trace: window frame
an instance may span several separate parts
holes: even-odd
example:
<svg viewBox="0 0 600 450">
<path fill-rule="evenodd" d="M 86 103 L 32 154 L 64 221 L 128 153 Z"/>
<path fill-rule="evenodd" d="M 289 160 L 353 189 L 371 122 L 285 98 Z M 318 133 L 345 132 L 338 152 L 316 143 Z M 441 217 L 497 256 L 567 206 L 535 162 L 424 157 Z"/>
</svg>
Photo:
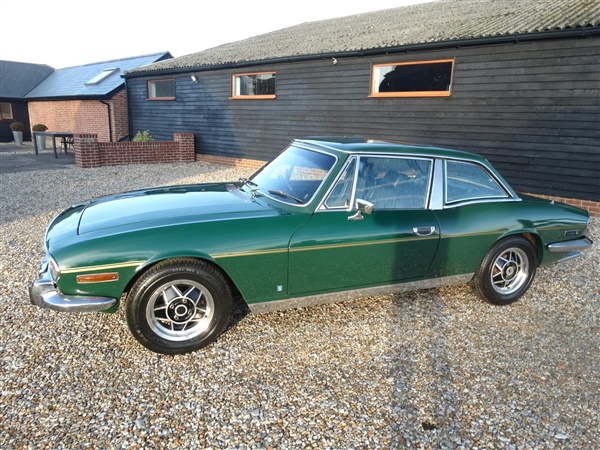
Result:
<svg viewBox="0 0 600 450">
<path fill-rule="evenodd" d="M 276 81 L 276 71 L 264 71 L 262 72 L 249 72 L 232 74 L 231 83 L 231 95 L 230 99 L 235 100 L 269 100 L 276 99 L 276 93 L 272 94 L 265 95 L 263 94 L 259 95 L 255 95 L 245 94 L 243 95 L 236 93 L 236 85 L 237 87 L 236 79 L 241 77 L 245 77 L 255 75 L 273 75 Z M 276 91 L 276 84 L 275 89 Z"/>
<path fill-rule="evenodd" d="M 166 82 L 172 82 L 176 90 L 176 78 L 166 78 L 164 79 L 157 79 L 147 80 L 147 101 L 172 101 L 176 99 L 176 96 L 160 97 L 150 97 L 151 89 L 151 84 L 155 83 Z"/>
<path fill-rule="evenodd" d="M 419 210 L 419 211 L 431 209 L 431 198 L 433 190 L 433 185 L 435 173 L 435 158 L 425 155 L 391 154 L 367 153 L 356 154 L 349 157 L 324 196 L 317 210 L 323 212 L 346 211 L 350 212 L 356 209 L 357 193 L 357 189 L 361 160 L 365 158 L 397 159 L 427 161 L 429 164 L 428 178 L 426 184 L 427 187 L 425 195 L 423 207 L 415 208 L 384 208 L 378 207 L 375 203 L 375 211 L 412 211 Z M 356 161 L 354 169 L 351 197 L 349 206 L 327 206 L 327 202 L 344 173 L 351 164 L 353 159 Z"/>
<path fill-rule="evenodd" d="M 474 161 L 460 160 L 446 159 L 443 164 L 444 168 L 444 182 L 443 186 L 444 196 L 444 208 L 452 208 L 466 204 L 479 203 L 483 203 L 502 202 L 514 200 L 514 198 L 511 193 L 503 183 L 484 165 Z M 488 196 L 466 197 L 461 199 L 449 201 L 448 198 L 448 182 L 449 178 L 448 173 L 448 163 L 455 163 L 474 166 L 482 170 L 496 185 L 500 190 L 504 192 L 505 196 Z"/>
<path fill-rule="evenodd" d="M 10 102 L 0 102 L 0 104 L 4 105 L 4 104 L 8 105 L 8 106 L 10 110 L 10 117 L 5 117 L 2 113 L 2 109 L 0 106 L 0 120 L 3 121 L 14 121 L 14 111 L 13 104 Z"/>
<path fill-rule="evenodd" d="M 443 97 L 450 97 L 452 93 L 452 88 L 454 80 L 454 76 L 455 58 L 445 58 L 447 59 L 426 60 L 402 62 L 392 62 L 376 64 L 372 64 L 371 71 L 370 98 L 420 98 Z M 401 66 L 414 65 L 437 64 L 441 64 L 444 63 L 452 63 L 450 78 L 449 89 L 444 91 L 408 91 L 386 92 L 377 92 L 378 86 L 380 82 L 376 76 L 376 70 L 381 67 L 388 66 Z"/>
</svg>

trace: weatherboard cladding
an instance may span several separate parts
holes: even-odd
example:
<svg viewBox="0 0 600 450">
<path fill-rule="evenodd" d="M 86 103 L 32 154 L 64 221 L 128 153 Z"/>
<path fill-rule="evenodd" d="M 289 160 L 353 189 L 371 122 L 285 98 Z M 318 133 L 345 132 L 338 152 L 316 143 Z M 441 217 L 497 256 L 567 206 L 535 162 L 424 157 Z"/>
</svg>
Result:
<svg viewBox="0 0 600 450">
<path fill-rule="evenodd" d="M 596 0 L 441 0 L 441 1 L 415 5 L 302 24 L 154 64 L 150 66 L 127 71 L 127 75 L 186 68 L 197 68 L 301 56 L 354 52 L 398 47 L 428 43 L 439 43 L 497 36 L 520 35 L 549 31 L 596 27 L 600 25 L 600 1 Z M 343 14 L 342 6 L 339 14 Z"/>
<path fill-rule="evenodd" d="M 277 72 L 277 98 L 273 100 L 231 100 L 231 74 L 239 72 L 236 68 L 196 72 L 198 83 L 192 81 L 189 73 L 176 75 L 177 97 L 175 101 L 151 102 L 146 101 L 146 77 L 127 79 L 132 132 L 148 129 L 157 139 L 170 139 L 173 132 L 195 132 L 196 151 L 203 154 L 262 160 L 272 159 L 291 139 L 313 135 L 347 135 L 372 137 L 468 150 L 485 155 L 517 190 L 600 201 L 598 142 L 600 138 L 600 86 L 598 82 L 600 39 L 596 37 L 537 41 L 499 45 L 441 49 L 365 57 L 342 58 L 336 65 L 330 60 L 311 60 L 255 66 L 247 69 L 273 70 Z M 371 65 L 380 63 L 439 59 L 455 58 L 454 79 L 451 98 L 369 98 Z"/>
</svg>

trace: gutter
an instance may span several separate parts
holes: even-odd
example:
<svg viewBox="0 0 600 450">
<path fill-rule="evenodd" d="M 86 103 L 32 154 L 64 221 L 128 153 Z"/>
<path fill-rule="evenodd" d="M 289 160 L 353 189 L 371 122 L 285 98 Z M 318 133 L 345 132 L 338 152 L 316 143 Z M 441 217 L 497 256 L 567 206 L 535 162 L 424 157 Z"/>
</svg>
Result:
<svg viewBox="0 0 600 450">
<path fill-rule="evenodd" d="M 107 106 L 108 121 L 109 127 L 109 142 L 113 142 L 112 119 L 111 121 L 111 106 L 109 103 L 102 100 L 97 100 L 101 103 Z"/>
<path fill-rule="evenodd" d="M 354 51 L 344 51 L 271 58 L 262 60 L 244 61 L 229 63 L 150 70 L 121 74 L 122 78 L 135 78 L 153 75 L 174 74 L 182 74 L 192 72 L 199 72 L 241 68 L 255 66 L 316 60 L 374 56 L 398 53 L 406 53 L 430 50 L 504 44 L 556 39 L 577 38 L 585 38 L 595 36 L 600 36 L 600 26 L 520 34 L 471 38 L 403 45 Z"/>
</svg>

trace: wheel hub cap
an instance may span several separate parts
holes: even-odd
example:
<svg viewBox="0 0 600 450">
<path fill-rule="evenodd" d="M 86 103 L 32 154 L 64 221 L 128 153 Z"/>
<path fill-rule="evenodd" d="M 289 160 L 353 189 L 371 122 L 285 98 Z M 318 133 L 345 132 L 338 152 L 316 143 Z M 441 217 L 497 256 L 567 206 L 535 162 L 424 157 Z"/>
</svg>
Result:
<svg viewBox="0 0 600 450">
<path fill-rule="evenodd" d="M 516 264 L 514 263 L 509 263 L 511 264 L 507 264 L 504 270 L 504 279 L 508 281 L 508 280 L 512 280 L 515 276 L 517 272 L 518 268 Z"/>
<path fill-rule="evenodd" d="M 168 318 L 174 322 L 179 323 L 184 323 L 190 320 L 194 316 L 196 312 L 196 308 L 194 304 L 190 299 L 184 298 L 176 298 L 171 301 L 167 310 L 167 314 Z"/>
</svg>

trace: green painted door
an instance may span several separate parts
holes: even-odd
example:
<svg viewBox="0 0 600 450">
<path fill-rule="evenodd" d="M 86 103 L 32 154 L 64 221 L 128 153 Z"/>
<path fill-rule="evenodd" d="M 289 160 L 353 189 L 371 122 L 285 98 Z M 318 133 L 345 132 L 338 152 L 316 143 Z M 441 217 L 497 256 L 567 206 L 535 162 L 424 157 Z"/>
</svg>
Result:
<svg viewBox="0 0 600 450">
<path fill-rule="evenodd" d="M 424 276 L 429 269 L 437 248 L 439 238 L 437 218 L 430 210 L 409 211 L 395 210 L 374 211 L 371 215 L 364 215 L 362 221 L 349 221 L 348 217 L 354 214 L 347 211 L 329 211 L 316 213 L 309 222 L 300 228 L 292 238 L 289 257 L 289 295 L 296 295 L 342 289 L 351 289 L 393 283 Z M 433 226 L 434 231 L 428 235 Z"/>
<path fill-rule="evenodd" d="M 399 282 L 426 276 L 435 255 L 439 240 L 439 225 L 435 214 L 426 208 L 433 165 L 431 160 L 414 158 L 366 155 L 350 159 L 320 210 L 292 236 L 290 243 L 288 295 L 299 295 L 337 290 L 353 289 Z M 374 210 L 371 214 L 362 214 L 362 220 L 349 220 L 357 210 L 346 206 L 356 203 L 358 199 L 365 200 L 373 204 Z"/>
</svg>

